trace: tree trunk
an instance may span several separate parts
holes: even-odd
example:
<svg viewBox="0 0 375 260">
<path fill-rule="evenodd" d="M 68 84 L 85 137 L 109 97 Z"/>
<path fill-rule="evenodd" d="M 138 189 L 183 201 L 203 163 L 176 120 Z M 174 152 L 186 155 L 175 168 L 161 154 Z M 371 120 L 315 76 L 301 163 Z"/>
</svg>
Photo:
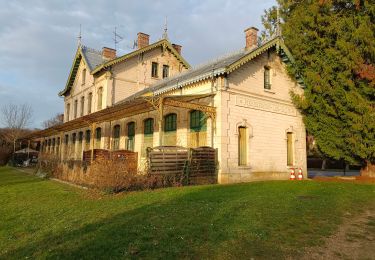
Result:
<svg viewBox="0 0 375 260">
<path fill-rule="evenodd" d="M 371 177 L 375 178 L 375 164 L 371 163 L 370 161 L 366 161 L 366 165 L 363 167 L 362 168 L 360 173 L 362 175 L 360 176 Z"/>
</svg>

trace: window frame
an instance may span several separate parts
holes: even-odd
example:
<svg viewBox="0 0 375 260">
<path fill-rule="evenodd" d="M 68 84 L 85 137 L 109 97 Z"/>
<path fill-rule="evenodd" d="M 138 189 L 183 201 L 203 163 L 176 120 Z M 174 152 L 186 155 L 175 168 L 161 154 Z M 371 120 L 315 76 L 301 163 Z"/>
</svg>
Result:
<svg viewBox="0 0 375 260">
<path fill-rule="evenodd" d="M 158 71 L 159 63 L 155 62 L 152 62 L 151 67 L 151 77 L 154 78 L 158 78 Z"/>
<path fill-rule="evenodd" d="M 165 65 L 164 63 L 162 73 L 162 78 L 165 79 L 163 78 L 168 78 L 169 76 L 169 67 L 170 69 L 169 65 Z"/>
<path fill-rule="evenodd" d="M 164 116 L 164 132 L 172 132 L 177 130 L 177 114 L 175 113 L 170 113 Z"/>
<path fill-rule="evenodd" d="M 196 132 L 206 131 L 207 127 L 207 122 L 206 117 L 203 111 L 197 110 L 193 110 L 189 112 L 190 124 L 190 130 Z"/>
<path fill-rule="evenodd" d="M 271 80 L 271 67 L 267 66 L 264 66 L 264 89 L 267 90 L 271 90 L 271 85 L 272 87 Z"/>
<path fill-rule="evenodd" d="M 152 118 L 148 118 L 144 120 L 144 135 L 153 135 L 154 131 L 154 119 Z"/>
</svg>

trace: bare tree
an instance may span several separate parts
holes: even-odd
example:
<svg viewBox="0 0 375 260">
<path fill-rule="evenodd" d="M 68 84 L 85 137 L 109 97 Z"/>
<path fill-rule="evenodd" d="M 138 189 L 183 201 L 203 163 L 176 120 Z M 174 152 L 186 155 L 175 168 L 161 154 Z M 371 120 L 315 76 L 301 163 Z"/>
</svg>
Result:
<svg viewBox="0 0 375 260">
<path fill-rule="evenodd" d="M 26 104 L 21 105 L 9 104 L 3 106 L 1 110 L 2 123 L 8 131 L 6 131 L 5 137 L 8 141 L 13 143 L 13 152 L 15 152 L 16 146 L 16 141 L 25 133 L 25 129 L 31 121 L 33 112 L 31 107 Z"/>
<path fill-rule="evenodd" d="M 57 114 L 52 118 L 43 122 L 42 125 L 45 128 L 47 128 L 58 125 L 63 124 L 63 120 L 64 116 L 63 114 Z"/>
</svg>

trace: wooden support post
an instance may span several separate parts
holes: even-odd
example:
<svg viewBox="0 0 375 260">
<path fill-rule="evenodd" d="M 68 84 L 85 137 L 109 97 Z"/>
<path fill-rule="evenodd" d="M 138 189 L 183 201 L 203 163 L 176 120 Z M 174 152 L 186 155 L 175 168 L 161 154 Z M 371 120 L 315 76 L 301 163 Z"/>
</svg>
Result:
<svg viewBox="0 0 375 260">
<path fill-rule="evenodd" d="M 163 97 L 160 97 L 158 107 L 158 116 L 159 116 L 158 120 L 159 138 L 159 146 L 162 146 L 163 144 L 163 100 L 164 102 Z"/>
<path fill-rule="evenodd" d="M 95 133 L 95 128 L 96 124 L 94 122 L 91 127 L 91 156 L 90 160 L 91 162 L 93 161 L 94 151 L 95 141 L 94 143 Z"/>
</svg>

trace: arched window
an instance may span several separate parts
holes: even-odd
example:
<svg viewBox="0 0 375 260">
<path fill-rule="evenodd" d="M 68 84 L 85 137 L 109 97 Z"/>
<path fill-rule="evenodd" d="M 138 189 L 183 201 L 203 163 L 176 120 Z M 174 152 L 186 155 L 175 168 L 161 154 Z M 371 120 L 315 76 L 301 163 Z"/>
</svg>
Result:
<svg viewBox="0 0 375 260">
<path fill-rule="evenodd" d="M 82 85 L 84 85 L 86 81 L 86 69 L 83 69 L 82 72 Z"/>
<path fill-rule="evenodd" d="M 166 115 L 164 118 L 164 131 L 167 132 L 172 131 L 176 131 L 177 127 L 177 115 L 174 113 L 173 113 Z"/>
<path fill-rule="evenodd" d="M 92 95 L 91 91 L 88 95 L 87 104 L 87 114 L 90 114 L 91 113 L 92 101 Z"/>
<path fill-rule="evenodd" d="M 119 149 L 120 139 L 120 125 L 115 125 L 113 129 L 113 150 L 117 150 Z"/>
<path fill-rule="evenodd" d="M 97 97 L 97 110 L 101 110 L 102 109 L 103 93 L 103 89 L 101 86 L 98 90 Z"/>
<path fill-rule="evenodd" d="M 153 142 L 154 124 L 154 119 L 152 118 L 148 118 L 144 120 L 144 138 L 142 150 L 142 157 L 146 157 L 147 153 L 147 148 L 149 147 L 153 147 Z"/>
<path fill-rule="evenodd" d="M 97 129 L 96 127 L 95 134 L 95 147 L 96 149 L 100 149 L 101 145 L 101 129 L 99 126 Z"/>
<path fill-rule="evenodd" d="M 134 147 L 135 131 L 135 122 L 129 122 L 127 125 L 127 145 L 126 149 L 130 151 L 134 151 Z"/>
<path fill-rule="evenodd" d="M 271 70 L 270 67 L 266 66 L 264 68 L 264 89 L 270 90 L 271 88 L 271 82 L 270 73 L 271 75 L 270 70 Z"/>
<path fill-rule="evenodd" d="M 91 131 L 90 130 L 86 130 L 85 135 L 85 150 L 89 150 L 90 148 L 91 135 Z"/>
<path fill-rule="evenodd" d="M 247 139 L 247 128 L 243 126 L 239 126 L 241 127 L 238 127 L 238 152 L 239 166 L 246 166 L 247 164 L 247 153 L 248 147 L 247 149 L 248 144 Z"/>
<path fill-rule="evenodd" d="M 83 140 L 83 133 L 81 130 L 78 135 L 78 140 L 81 144 Z"/>
<path fill-rule="evenodd" d="M 193 148 L 201 146 L 206 146 L 207 139 L 207 135 L 206 131 L 207 127 L 207 122 L 206 117 L 202 111 L 196 110 L 194 110 L 190 112 L 190 131 L 188 139 L 188 147 L 189 147 Z"/>
<path fill-rule="evenodd" d="M 177 128 L 177 115 L 174 113 L 173 113 L 166 115 L 164 118 L 164 128 L 163 143 L 165 145 L 175 146 L 177 142 L 176 132 Z"/>
</svg>

